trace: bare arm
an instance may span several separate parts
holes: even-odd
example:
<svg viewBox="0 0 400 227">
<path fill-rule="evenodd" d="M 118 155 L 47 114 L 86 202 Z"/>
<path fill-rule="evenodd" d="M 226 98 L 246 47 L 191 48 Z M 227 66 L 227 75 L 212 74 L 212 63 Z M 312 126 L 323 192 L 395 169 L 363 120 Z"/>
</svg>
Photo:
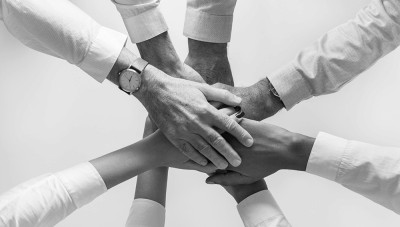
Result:
<svg viewBox="0 0 400 227">
<path fill-rule="evenodd" d="M 166 194 L 168 175 L 168 167 L 158 167 L 158 168 L 150 170 L 146 172 L 139 175 L 137 179 L 135 194 L 135 199 L 146 199 L 154 201 L 160 204 L 165 207 L 166 199 Z M 149 118 L 147 118 L 144 131 L 144 138 L 150 135 L 156 130 L 156 128 Z"/>
</svg>

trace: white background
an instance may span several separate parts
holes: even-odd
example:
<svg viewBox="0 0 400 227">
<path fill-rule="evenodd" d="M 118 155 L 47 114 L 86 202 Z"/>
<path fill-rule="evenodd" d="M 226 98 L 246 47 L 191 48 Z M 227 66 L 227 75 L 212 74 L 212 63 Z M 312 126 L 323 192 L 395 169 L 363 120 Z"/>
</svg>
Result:
<svg viewBox="0 0 400 227">
<path fill-rule="evenodd" d="M 4 26 L 0 26 L 0 192 L 4 192 L 19 183 L 39 175 L 60 170 L 115 150 L 140 139 L 146 112 L 139 102 L 121 92 L 109 82 L 98 83 L 74 66 L 63 61 L 28 49 L 10 36 Z M 272 72 L 295 57 L 296 53 L 330 29 L 353 17 L 357 11 L 367 4 L 370 0 L 245 0 L 239 0 L 235 12 L 233 35 L 229 54 L 237 86 L 250 85 Z M 267 121 L 310 136 L 316 136 L 320 130 L 339 136 L 382 145 L 399 146 L 400 86 L 400 51 L 395 51 L 389 55 L 338 93 L 303 102 L 289 112 L 284 111 Z M 266 179 L 269 186 L 283 210 L 294 227 L 374 227 L 378 226 L 399 227 L 400 219 L 397 215 L 332 182 L 300 172 L 282 171 Z M 232 198 L 219 186 L 209 186 L 204 183 L 206 176 L 198 173 L 171 170 L 167 198 L 167 227 L 191 226 L 196 227 L 242 226 Z M 124 225 L 134 193 L 135 180 L 131 180 L 115 188 L 63 221 L 59 226 L 95 226 L 100 227 Z M 185 5 L 185 0 L 163 0 L 162 9 L 170 27 L 170 34 L 177 49 L 183 60 L 187 52 L 187 42 L 182 33 Z M 126 33 L 119 15 L 110 1 L 75 1 L 73 1 L 101 24 Z"/>
</svg>

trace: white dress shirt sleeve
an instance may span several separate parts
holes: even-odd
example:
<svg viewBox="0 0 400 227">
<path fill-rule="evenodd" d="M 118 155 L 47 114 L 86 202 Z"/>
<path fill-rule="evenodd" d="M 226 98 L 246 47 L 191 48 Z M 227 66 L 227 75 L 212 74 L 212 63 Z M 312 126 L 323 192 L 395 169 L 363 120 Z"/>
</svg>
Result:
<svg viewBox="0 0 400 227">
<path fill-rule="evenodd" d="M 381 58 L 396 48 L 400 43 L 400 1 L 396 0 L 373 0 L 370 4 L 359 12 L 355 18 L 340 26 L 330 31 L 311 46 L 305 49 L 299 53 L 295 60 L 268 77 L 271 82 L 279 94 L 287 109 L 291 108 L 298 103 L 311 97 L 335 92 L 358 75 L 370 67 Z"/>
<path fill-rule="evenodd" d="M 244 200 L 238 204 L 237 208 L 245 227 L 289 227 L 291 226 L 272 195 L 269 190 L 263 190 L 248 197 Z"/>
<path fill-rule="evenodd" d="M 209 0 L 205 1 L 197 0 L 187 0 L 187 8 L 185 21 L 184 28 L 184 35 L 189 38 L 197 40 L 206 42 L 219 43 L 226 43 L 230 42 L 231 38 L 232 27 L 233 21 L 233 15 L 236 4 L 236 0 Z"/>
<path fill-rule="evenodd" d="M 112 0 L 122 17 L 132 42 L 135 43 L 139 43 L 145 41 L 154 37 L 168 30 L 168 27 L 162 14 L 158 6 L 160 4 L 160 0 Z"/>
<path fill-rule="evenodd" d="M 79 67 L 99 82 L 104 81 L 114 65 L 122 49 L 125 45 L 127 37 L 120 33 L 99 25 L 99 24 L 73 4 L 67 0 L 1 0 L 0 16 L 10 33 L 27 46 L 38 51 L 63 59 Z"/>
<path fill-rule="evenodd" d="M 165 223 L 165 215 L 166 211 L 164 206 L 152 200 L 144 199 L 135 199 L 132 204 L 126 224 L 126 227 L 164 227 Z"/>
<path fill-rule="evenodd" d="M 351 141 L 340 138 L 324 133 L 320 133 L 317 138 L 311 152 L 307 167 L 307 172 L 317 175 L 336 182 L 353 191 L 399 214 L 400 214 L 400 148 L 384 147 L 373 145 L 355 141 Z"/>
<path fill-rule="evenodd" d="M 95 168 L 89 163 L 84 163 L 55 174 L 50 174 L 39 177 L 23 183 L 0 196 L 0 220 L 1 226 L 14 227 L 30 227 L 35 226 L 48 227 L 53 226 L 64 219 L 74 211 L 90 202 L 102 194 L 107 191 L 107 189 L 101 177 Z"/>
</svg>

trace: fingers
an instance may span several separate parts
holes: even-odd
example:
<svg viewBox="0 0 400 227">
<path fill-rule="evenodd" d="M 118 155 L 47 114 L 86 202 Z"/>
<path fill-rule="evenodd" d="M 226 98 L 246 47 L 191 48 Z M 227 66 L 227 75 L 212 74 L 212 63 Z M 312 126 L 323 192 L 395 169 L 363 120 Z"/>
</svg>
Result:
<svg viewBox="0 0 400 227">
<path fill-rule="evenodd" d="M 205 166 L 202 166 L 196 163 L 191 160 L 189 160 L 183 164 L 183 168 L 189 170 L 193 170 L 201 172 L 208 174 L 210 174 L 214 173 L 217 169 L 218 168 L 214 165 L 210 163 Z"/>
<path fill-rule="evenodd" d="M 227 108 L 220 109 L 219 112 L 226 115 L 230 116 L 234 114 L 236 112 L 235 108 L 231 107 L 225 107 Z"/>
<path fill-rule="evenodd" d="M 209 184 L 219 184 L 224 186 L 241 185 L 246 184 L 250 184 L 256 182 L 257 180 L 250 177 L 248 177 L 237 172 L 229 171 L 230 172 L 222 173 L 218 173 L 211 176 L 206 179 L 206 183 Z"/>
<path fill-rule="evenodd" d="M 219 152 L 219 154 L 223 156 L 231 165 L 236 167 L 240 165 L 241 161 L 240 157 L 226 141 L 215 129 L 211 128 L 208 128 L 203 130 L 201 136 L 214 148 Z M 210 160 L 214 163 L 216 161 Z"/>
<path fill-rule="evenodd" d="M 232 106 L 236 106 L 240 104 L 242 100 L 241 98 L 233 94 L 226 90 L 222 89 L 215 88 L 208 85 L 200 84 L 202 86 L 199 86 L 199 90 L 203 92 L 208 101 L 216 101 Z"/>
<path fill-rule="evenodd" d="M 214 125 L 220 129 L 229 133 L 233 136 L 241 143 L 245 146 L 247 147 L 251 147 L 252 146 L 254 141 L 252 137 L 245 129 L 240 126 L 236 120 L 240 121 L 240 118 L 236 119 L 220 113 L 216 112 L 215 114 L 216 118 L 215 117 Z"/>
<path fill-rule="evenodd" d="M 199 164 L 203 166 L 206 166 L 208 163 L 207 159 L 199 153 L 196 149 L 192 147 L 192 145 L 185 141 L 181 140 L 177 145 L 174 144 L 182 153 L 190 159 Z"/>
<path fill-rule="evenodd" d="M 225 159 L 224 157 L 223 157 L 201 137 L 199 136 L 194 136 L 196 137 L 192 137 L 192 146 L 199 152 L 209 160 L 219 169 L 224 169 L 228 167 L 228 163 Z"/>
<path fill-rule="evenodd" d="M 221 89 L 224 89 L 229 91 L 232 86 L 226 84 L 220 83 L 219 82 L 214 84 L 211 86 L 217 88 Z"/>
</svg>

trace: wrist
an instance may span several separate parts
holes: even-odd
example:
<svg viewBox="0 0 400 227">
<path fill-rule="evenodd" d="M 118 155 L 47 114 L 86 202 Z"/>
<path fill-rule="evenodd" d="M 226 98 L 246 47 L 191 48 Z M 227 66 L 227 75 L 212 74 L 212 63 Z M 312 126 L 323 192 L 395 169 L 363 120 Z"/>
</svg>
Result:
<svg viewBox="0 0 400 227">
<path fill-rule="evenodd" d="M 160 96 L 156 94 L 165 88 L 166 81 L 168 81 L 168 76 L 164 73 L 160 71 L 160 70 L 149 64 L 142 73 L 141 78 L 141 84 L 139 90 L 138 90 L 132 94 L 147 108 L 147 103 L 150 99 L 154 99 Z"/>
<path fill-rule="evenodd" d="M 202 58 L 213 57 L 211 58 L 218 57 L 227 57 L 227 43 L 213 43 L 200 41 L 188 38 L 188 43 L 189 53 L 188 57 L 198 58 Z"/>
<path fill-rule="evenodd" d="M 234 84 L 230 65 L 227 53 L 227 43 L 211 43 L 188 39 L 189 53 L 185 61 L 186 64 L 190 66 L 199 73 L 207 84 L 224 83 L 233 86 Z"/>
<path fill-rule="evenodd" d="M 137 44 L 138 49 L 142 58 L 157 68 L 169 75 L 176 75 L 176 72 L 181 69 L 183 65 L 169 37 L 168 32 L 164 32 L 157 36 L 153 37 L 153 38 Z"/>
<path fill-rule="evenodd" d="M 289 149 L 291 154 L 293 158 L 292 159 L 293 161 L 288 169 L 296 170 L 301 171 L 306 171 L 307 166 L 311 151 L 313 146 L 315 142 L 315 138 L 310 137 L 295 133 L 292 133 L 292 141 L 290 146 L 291 148 Z"/>
<path fill-rule="evenodd" d="M 262 80 L 255 84 L 256 89 L 260 91 L 263 95 L 262 96 L 266 103 L 268 110 L 273 112 L 274 114 L 284 108 L 284 105 L 281 99 L 277 95 L 273 93 L 273 86 L 268 79 L 269 78 L 266 78 Z"/>
<path fill-rule="evenodd" d="M 264 180 L 260 180 L 252 184 L 246 185 L 230 186 L 232 187 L 231 192 L 232 190 L 231 194 L 232 196 L 238 204 L 247 198 L 254 194 L 264 190 L 268 190 L 268 188 L 265 181 Z"/>
</svg>

